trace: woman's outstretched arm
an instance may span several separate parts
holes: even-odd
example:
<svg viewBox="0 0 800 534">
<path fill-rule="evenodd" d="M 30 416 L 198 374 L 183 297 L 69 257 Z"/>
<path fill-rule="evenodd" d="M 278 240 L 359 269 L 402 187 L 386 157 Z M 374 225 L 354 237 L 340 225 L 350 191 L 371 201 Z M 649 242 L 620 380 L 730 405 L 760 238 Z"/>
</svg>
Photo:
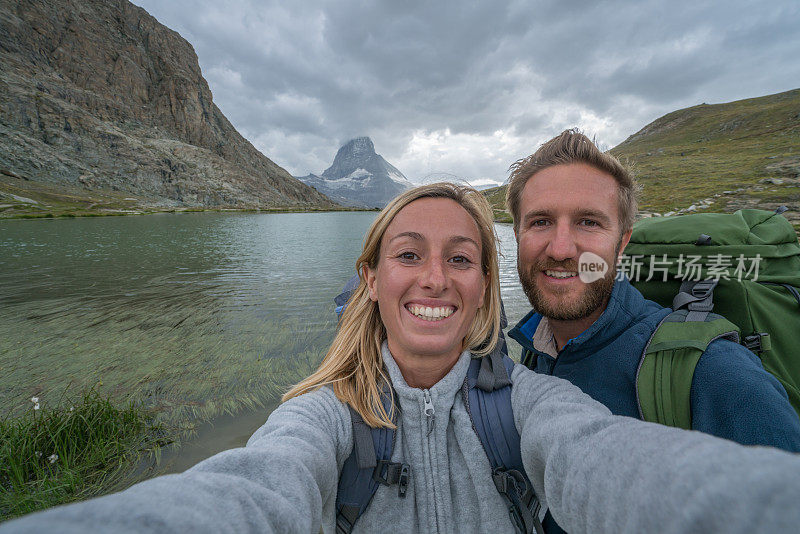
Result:
<svg viewBox="0 0 800 534">
<path fill-rule="evenodd" d="M 330 390 L 324 389 L 318 392 L 302 395 L 282 404 L 270 415 L 269 419 L 250 439 L 246 447 L 226 451 L 204 461 L 182 474 L 159 477 L 136 485 L 123 492 L 38 513 L 0 525 L 0 532 L 62 532 L 66 533 L 111 532 L 320 532 L 323 514 L 333 509 L 340 467 L 353 445 L 348 412 L 335 398 Z"/>
<path fill-rule="evenodd" d="M 513 374 L 513 403 L 516 421 L 521 436 L 523 461 L 538 495 L 544 497 L 556 521 L 568 532 L 658 532 L 662 533 L 705 532 L 745 533 L 760 532 L 796 532 L 800 525 L 800 506 L 796 503 L 800 492 L 800 456 L 766 447 L 747 447 L 702 433 L 686 431 L 611 415 L 607 409 L 567 382 L 553 377 L 536 374 L 517 364 Z"/>
</svg>

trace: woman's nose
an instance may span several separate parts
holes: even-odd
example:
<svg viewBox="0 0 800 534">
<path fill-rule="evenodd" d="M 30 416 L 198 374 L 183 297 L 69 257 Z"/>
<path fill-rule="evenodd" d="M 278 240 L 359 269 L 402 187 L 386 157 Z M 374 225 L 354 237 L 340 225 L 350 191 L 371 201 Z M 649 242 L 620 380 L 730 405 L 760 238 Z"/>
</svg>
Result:
<svg viewBox="0 0 800 534">
<path fill-rule="evenodd" d="M 419 279 L 419 283 L 421 287 L 431 290 L 435 292 L 440 292 L 446 288 L 447 284 L 447 275 L 445 266 L 442 262 L 433 260 L 428 260 L 422 267 Z"/>
</svg>

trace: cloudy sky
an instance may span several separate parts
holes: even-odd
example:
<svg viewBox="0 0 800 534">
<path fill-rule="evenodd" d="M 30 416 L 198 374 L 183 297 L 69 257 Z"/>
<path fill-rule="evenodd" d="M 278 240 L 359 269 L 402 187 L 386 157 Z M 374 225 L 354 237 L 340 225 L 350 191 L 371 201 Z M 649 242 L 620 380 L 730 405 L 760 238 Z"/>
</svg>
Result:
<svg viewBox="0 0 800 534">
<path fill-rule="evenodd" d="M 238 130 L 266 155 L 295 175 L 321 172 L 330 165 L 338 147 L 352 137 L 371 136 L 377 151 L 417 184 L 449 172 L 475 185 L 505 181 L 509 164 L 531 153 L 543 142 L 568 127 L 579 127 L 605 148 L 613 147 L 654 119 L 673 110 L 704 103 L 719 103 L 800 88 L 800 3 L 796 0 L 691 2 L 654 0 L 622 1 L 575 0 L 458 2 L 447 0 L 421 1 L 387 1 L 133 0 L 161 22 L 179 33 L 193 45 L 216 103 Z"/>
</svg>

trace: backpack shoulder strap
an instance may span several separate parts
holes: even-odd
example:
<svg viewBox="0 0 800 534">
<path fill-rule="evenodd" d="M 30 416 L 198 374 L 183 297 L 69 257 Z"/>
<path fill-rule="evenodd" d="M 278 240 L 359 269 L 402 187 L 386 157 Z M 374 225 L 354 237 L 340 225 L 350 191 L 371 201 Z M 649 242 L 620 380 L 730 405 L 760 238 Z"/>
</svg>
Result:
<svg viewBox="0 0 800 534">
<path fill-rule="evenodd" d="M 673 311 L 659 323 L 641 355 L 636 376 L 636 395 L 640 416 L 643 420 L 691 430 L 690 390 L 695 369 L 702 354 L 713 340 L 723 338 L 739 343 L 739 329 L 724 317 L 710 312 L 713 307 L 712 294 L 715 283 L 701 282 L 684 282 L 673 303 Z"/>
<path fill-rule="evenodd" d="M 497 489 L 508 505 L 510 516 L 518 532 L 543 534 L 542 527 L 538 517 L 540 505 L 523 467 L 520 448 L 520 437 L 516 428 L 511 403 L 511 392 L 512 384 L 510 378 L 514 363 L 501 349 L 497 349 L 489 355 L 472 359 L 462 390 L 464 402 L 478 436 L 491 465 L 493 480 Z"/>
<path fill-rule="evenodd" d="M 398 484 L 398 497 L 405 498 L 410 476 L 410 470 L 407 464 L 391 461 L 396 433 L 394 429 L 384 427 L 374 428 L 368 426 L 359 413 L 349 407 L 353 433 L 353 450 L 344 463 L 339 480 L 336 499 L 336 534 L 349 534 L 358 518 L 363 514 L 380 484 L 389 485 Z M 384 408 L 393 415 L 393 423 L 397 421 L 396 411 L 400 404 L 394 401 L 394 391 L 387 387 L 382 398 Z"/>
</svg>

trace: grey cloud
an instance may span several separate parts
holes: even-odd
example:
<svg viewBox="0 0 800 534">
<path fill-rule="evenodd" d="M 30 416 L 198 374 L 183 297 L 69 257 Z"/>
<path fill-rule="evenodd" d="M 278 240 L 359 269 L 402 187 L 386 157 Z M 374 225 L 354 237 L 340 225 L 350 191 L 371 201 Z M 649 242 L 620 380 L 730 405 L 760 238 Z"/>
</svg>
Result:
<svg viewBox="0 0 800 534">
<path fill-rule="evenodd" d="M 438 170 L 479 177 L 504 178 L 508 163 L 523 155 L 511 152 L 535 145 L 568 126 L 596 127 L 603 141 L 613 146 L 657 116 L 687 105 L 755 96 L 792 88 L 800 77 L 800 33 L 800 7 L 792 0 L 765 3 L 741 2 L 580 1 L 408 2 L 313 1 L 285 3 L 242 0 L 233 2 L 136 0 L 142 7 L 193 43 L 219 108 L 266 154 L 295 174 L 317 173 L 330 163 L 340 143 L 359 135 L 371 135 L 378 151 L 391 162 L 405 154 L 414 133 L 444 131 L 487 139 L 498 129 L 520 137 L 515 148 L 496 148 L 497 153 L 447 160 L 455 168 Z M 595 124 L 580 124 L 588 117 L 595 117 Z"/>
</svg>

